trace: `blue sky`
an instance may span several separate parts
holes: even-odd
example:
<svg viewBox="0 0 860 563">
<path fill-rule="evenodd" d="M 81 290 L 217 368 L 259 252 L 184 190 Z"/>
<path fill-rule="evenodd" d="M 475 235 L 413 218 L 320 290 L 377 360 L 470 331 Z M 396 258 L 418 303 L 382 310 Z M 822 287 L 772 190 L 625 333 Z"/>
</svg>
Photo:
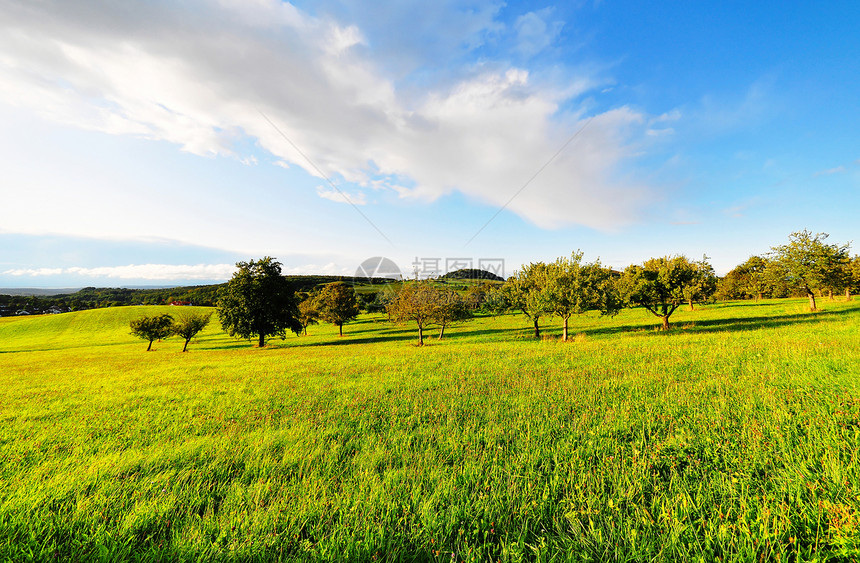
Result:
<svg viewBox="0 0 860 563">
<path fill-rule="evenodd" d="M 0 191 L 0 287 L 55 287 L 196 284 L 227 280 L 237 260 L 277 256 L 287 273 L 353 274 L 366 257 L 387 256 L 409 274 L 417 258 L 426 273 L 428 259 L 504 260 L 508 276 L 522 263 L 565 256 L 576 249 L 617 269 L 662 254 L 708 255 L 719 274 L 785 240 L 793 230 L 827 231 L 835 242 L 860 241 L 860 38 L 860 9 L 852 2 L 654 3 L 602 1 L 553 4 L 542 2 L 296 2 L 223 0 L 215 2 L 0 2 Z"/>
</svg>

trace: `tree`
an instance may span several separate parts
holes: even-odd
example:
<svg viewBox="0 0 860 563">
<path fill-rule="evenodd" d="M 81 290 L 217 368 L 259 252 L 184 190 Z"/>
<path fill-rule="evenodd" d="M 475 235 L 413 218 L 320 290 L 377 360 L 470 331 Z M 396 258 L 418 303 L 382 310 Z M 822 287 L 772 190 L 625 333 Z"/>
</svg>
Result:
<svg viewBox="0 0 860 563">
<path fill-rule="evenodd" d="M 691 263 L 694 271 L 693 276 L 689 283 L 683 289 L 684 298 L 689 303 L 690 311 L 694 311 L 694 302 L 699 301 L 705 301 L 711 299 L 717 288 L 717 277 L 712 266 L 708 262 L 708 257 L 704 255 L 701 261 Z"/>
<path fill-rule="evenodd" d="M 508 293 L 503 285 L 497 285 L 490 288 L 487 293 L 484 304 L 484 310 L 495 317 L 506 312 L 512 307 L 508 297 Z"/>
<path fill-rule="evenodd" d="M 628 302 L 645 307 L 649 312 L 662 319 L 662 330 L 669 330 L 669 317 L 685 299 L 685 288 L 695 281 L 695 268 L 685 256 L 651 258 L 640 265 L 632 265 L 626 268 L 621 278 L 620 285 L 622 294 Z"/>
<path fill-rule="evenodd" d="M 563 319 L 563 341 L 568 340 L 568 321 L 573 314 L 580 314 L 590 311 L 599 311 L 603 315 L 616 315 L 622 305 L 611 276 L 610 270 L 602 267 L 598 262 L 582 264 L 583 252 L 577 251 L 572 254 L 571 258 L 560 258 L 545 268 L 546 284 L 545 291 L 547 302 L 547 310 Z"/>
<path fill-rule="evenodd" d="M 356 301 L 359 308 L 361 312 L 372 313 L 375 305 L 375 301 L 377 296 L 377 292 L 366 292 L 360 293 L 356 292 Z"/>
<path fill-rule="evenodd" d="M 319 312 L 317 304 L 317 295 L 306 294 L 298 306 L 298 318 L 301 328 L 301 334 L 307 335 L 307 326 L 318 324 Z"/>
<path fill-rule="evenodd" d="M 539 319 L 549 312 L 549 304 L 545 290 L 546 284 L 546 272 L 547 266 L 543 261 L 525 266 L 506 282 L 504 289 L 512 308 L 517 309 L 533 321 L 535 338 L 540 338 Z"/>
<path fill-rule="evenodd" d="M 255 336 L 258 338 L 258 346 L 262 348 L 267 337 L 278 336 L 285 338 L 286 330 L 301 331 L 301 326 L 298 319 L 298 308 L 292 287 L 288 280 L 281 275 L 281 264 L 271 257 L 265 257 L 259 261 L 237 262 L 238 270 L 221 290 L 217 308 L 219 319 L 225 331 L 232 336 L 249 339 Z"/>
<path fill-rule="evenodd" d="M 405 283 L 400 291 L 389 300 L 386 307 L 390 319 L 395 322 L 407 322 L 414 321 L 418 329 L 418 346 L 424 346 L 423 332 L 426 327 L 434 322 L 437 314 L 436 310 L 438 298 L 437 291 L 428 281 L 415 281 Z"/>
<path fill-rule="evenodd" d="M 182 352 L 186 352 L 188 343 L 200 332 L 207 326 L 213 313 L 209 313 L 180 313 L 173 327 L 173 333 L 184 339 L 184 344 Z"/>
<path fill-rule="evenodd" d="M 825 240 L 830 236 L 826 233 L 814 234 L 807 229 L 790 234 L 788 244 L 772 247 L 771 258 L 779 264 L 789 285 L 802 290 L 809 300 L 810 310 L 817 311 L 814 291 L 820 291 L 833 283 L 842 265 L 848 258 L 848 245 L 826 244 Z"/>
<path fill-rule="evenodd" d="M 845 292 L 846 300 L 850 300 L 850 293 L 853 282 L 852 262 L 847 251 L 841 255 L 837 255 L 831 254 L 828 258 L 830 263 L 827 269 L 827 273 L 824 285 L 828 292 L 829 300 L 834 300 L 833 296 L 834 292 Z"/>
<path fill-rule="evenodd" d="M 752 256 L 746 261 L 740 267 L 744 275 L 742 288 L 744 292 L 748 294 L 758 301 L 763 297 L 764 293 L 768 291 L 772 285 L 768 275 L 768 266 L 769 260 L 759 256 Z"/>
<path fill-rule="evenodd" d="M 147 351 L 151 350 L 152 341 L 165 339 L 173 333 L 173 326 L 174 320 L 172 316 L 168 314 L 162 314 L 153 316 L 145 316 L 135 319 L 130 322 L 131 334 L 149 341 Z"/>
<path fill-rule="evenodd" d="M 744 289 L 745 279 L 740 271 L 741 266 L 737 266 L 726 274 L 725 276 L 719 279 L 717 290 L 715 294 L 716 299 L 723 300 L 730 300 L 747 298 Z"/>
<path fill-rule="evenodd" d="M 441 340 L 444 334 L 446 327 L 454 323 L 467 320 L 471 318 L 470 304 L 461 296 L 455 291 L 449 288 L 438 290 L 437 288 L 435 297 L 436 305 L 435 310 L 431 316 L 432 323 L 440 325 L 440 330 L 438 338 Z"/>
<path fill-rule="evenodd" d="M 846 300 L 851 300 L 851 294 L 860 292 L 860 256 L 855 256 L 847 265 L 849 283 L 846 288 Z"/>
<path fill-rule="evenodd" d="M 320 319 L 333 324 L 339 328 L 339 335 L 343 337 L 343 324 L 355 319 L 360 312 L 353 287 L 345 282 L 333 282 L 323 286 L 316 299 L 316 305 Z"/>
<path fill-rule="evenodd" d="M 466 291 L 466 296 L 464 300 L 469 308 L 476 310 L 480 308 L 485 304 L 488 294 L 495 285 L 486 281 L 483 282 L 470 284 Z"/>
</svg>

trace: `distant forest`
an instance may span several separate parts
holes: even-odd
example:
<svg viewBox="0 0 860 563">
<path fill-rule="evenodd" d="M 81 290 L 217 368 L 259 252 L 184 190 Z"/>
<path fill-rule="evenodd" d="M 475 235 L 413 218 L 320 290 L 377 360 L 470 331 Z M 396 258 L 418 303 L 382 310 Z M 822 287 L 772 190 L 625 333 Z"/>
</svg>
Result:
<svg viewBox="0 0 860 563">
<path fill-rule="evenodd" d="M 219 291 L 225 284 L 150 289 L 106 288 L 86 287 L 74 293 L 45 296 L 17 295 L 0 295 L 0 316 L 9 316 L 19 314 L 35 314 L 58 313 L 88 309 L 134 305 L 167 305 L 174 302 L 202 306 L 215 306 L 218 298 Z M 296 292 L 308 291 L 322 284 L 338 281 L 355 282 L 365 284 L 382 285 L 396 280 L 385 278 L 356 278 L 348 276 L 307 275 L 305 276 L 286 276 Z"/>
</svg>

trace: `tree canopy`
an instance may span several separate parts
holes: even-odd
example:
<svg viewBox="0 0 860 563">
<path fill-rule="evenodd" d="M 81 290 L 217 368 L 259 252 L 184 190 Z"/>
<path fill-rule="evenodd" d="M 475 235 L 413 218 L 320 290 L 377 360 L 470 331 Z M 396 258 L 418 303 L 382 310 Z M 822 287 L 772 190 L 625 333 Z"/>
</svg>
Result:
<svg viewBox="0 0 860 563">
<path fill-rule="evenodd" d="M 546 291 L 547 277 L 546 273 L 547 265 L 542 262 L 528 264 L 512 276 L 505 285 L 506 297 L 512 308 L 519 310 L 533 322 L 534 334 L 536 338 L 540 337 L 539 320 L 550 311 L 550 304 Z"/>
<path fill-rule="evenodd" d="M 459 294 L 455 291 L 449 288 L 438 289 L 435 297 L 436 301 L 436 307 L 435 311 L 431 316 L 431 320 L 436 324 L 440 326 L 440 330 L 438 338 L 442 339 L 446 328 L 452 324 L 470 319 L 472 316 L 470 309 L 470 304 Z"/>
<path fill-rule="evenodd" d="M 345 282 L 335 282 L 324 285 L 316 297 L 316 307 L 319 318 L 338 327 L 340 336 L 343 336 L 343 324 L 355 319 L 360 312 L 353 287 Z"/>
<path fill-rule="evenodd" d="M 707 256 L 703 256 L 702 261 L 691 262 L 693 269 L 693 274 L 691 280 L 684 286 L 683 290 L 684 298 L 689 303 L 690 311 L 694 311 L 694 302 L 699 302 L 706 301 L 712 298 L 717 288 L 718 279 L 713 268 L 709 262 Z"/>
<path fill-rule="evenodd" d="M 830 236 L 826 233 L 814 234 L 807 229 L 790 234 L 788 244 L 772 247 L 771 258 L 779 264 L 789 285 L 802 289 L 809 300 L 810 311 L 817 310 L 814 291 L 840 284 L 839 278 L 849 258 L 848 251 L 849 245 L 828 244 L 824 241 Z"/>
<path fill-rule="evenodd" d="M 686 298 L 684 293 L 689 291 L 689 286 L 695 282 L 696 268 L 685 256 L 652 258 L 639 265 L 632 265 L 624 270 L 620 283 L 621 290 L 625 299 L 632 304 L 643 306 L 650 312 L 661 319 L 663 331 L 669 329 L 669 317 Z"/>
<path fill-rule="evenodd" d="M 458 319 L 459 311 L 455 309 L 455 299 L 448 300 L 450 294 L 438 288 L 428 281 L 412 281 L 404 284 L 400 291 L 391 298 L 386 306 L 390 319 L 395 322 L 415 322 L 418 329 L 418 346 L 424 345 L 423 331 L 430 325 L 445 323 L 446 325 Z"/>
<path fill-rule="evenodd" d="M 582 264 L 583 252 L 577 251 L 572 254 L 571 258 L 559 258 L 544 269 L 545 281 L 545 299 L 547 310 L 563 320 L 562 341 L 568 340 L 568 321 L 571 316 L 597 310 L 603 315 L 615 315 L 621 307 L 621 302 L 610 271 L 600 265 L 599 261 Z"/>
<path fill-rule="evenodd" d="M 131 333 L 136 336 L 148 341 L 147 351 L 151 351 L 152 342 L 156 340 L 160 340 L 173 334 L 174 326 L 174 320 L 172 316 L 168 314 L 160 314 L 162 315 L 145 316 L 135 319 L 130 322 Z"/>
<path fill-rule="evenodd" d="M 209 324 L 212 313 L 180 312 L 177 319 L 174 324 L 173 329 L 173 333 L 184 339 L 184 344 L 182 352 L 186 352 L 188 343 Z"/>
<path fill-rule="evenodd" d="M 259 347 L 263 347 L 267 337 L 274 336 L 285 338 L 287 329 L 298 333 L 302 330 L 296 299 L 289 281 L 281 275 L 281 264 L 269 256 L 256 261 L 236 263 L 238 269 L 221 291 L 217 311 L 223 329 L 232 336 L 250 339 L 257 336 Z"/>
<path fill-rule="evenodd" d="M 308 294 L 306 293 L 302 295 L 301 300 L 298 305 L 298 318 L 301 328 L 301 334 L 307 335 L 307 326 L 318 324 L 319 313 L 316 294 Z"/>
</svg>

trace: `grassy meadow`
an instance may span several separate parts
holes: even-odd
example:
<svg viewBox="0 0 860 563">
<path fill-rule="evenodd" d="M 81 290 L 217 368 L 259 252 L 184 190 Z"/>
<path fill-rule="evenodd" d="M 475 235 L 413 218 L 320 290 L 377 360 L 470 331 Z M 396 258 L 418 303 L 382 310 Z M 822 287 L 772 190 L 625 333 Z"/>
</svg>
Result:
<svg viewBox="0 0 860 563">
<path fill-rule="evenodd" d="M 520 316 L 484 317 L 448 329 L 445 339 L 418 348 L 413 327 L 388 324 L 383 315 L 365 315 L 345 326 L 342 339 L 334 326 L 311 326 L 308 336 L 272 340 L 264 350 L 221 333 L 216 319 L 183 354 L 179 337 L 155 343 L 151 352 L 129 333 L 128 321 L 145 313 L 172 312 L 170 307 L 124 307 L 38 317 L 0 318 L 0 560 L 197 561 L 852 561 L 860 556 L 860 301 L 821 301 L 823 312 L 807 313 L 805 300 L 720 303 L 674 313 L 670 333 L 655 331 L 660 320 L 641 309 L 626 310 L 614 318 L 572 318 L 572 342 L 559 342 L 560 322 L 549 320 L 545 339 L 532 339 L 529 320 Z"/>
</svg>

